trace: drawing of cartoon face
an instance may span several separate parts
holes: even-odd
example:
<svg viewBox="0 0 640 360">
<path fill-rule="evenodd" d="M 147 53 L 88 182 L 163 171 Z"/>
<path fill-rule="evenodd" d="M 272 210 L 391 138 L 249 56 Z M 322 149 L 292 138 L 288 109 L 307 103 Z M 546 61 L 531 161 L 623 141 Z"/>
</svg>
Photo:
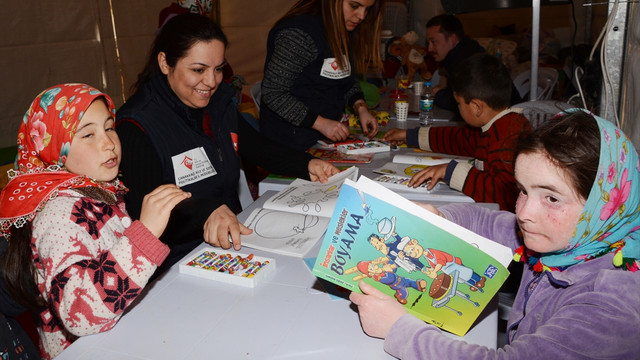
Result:
<svg viewBox="0 0 640 360">
<path fill-rule="evenodd" d="M 381 237 L 374 235 L 370 235 L 369 240 L 370 244 L 377 250 L 386 255 L 389 251 L 389 249 L 384 240 L 380 238 Z"/>
<path fill-rule="evenodd" d="M 424 250 L 422 246 L 414 239 L 412 239 L 409 243 L 405 245 L 403 252 L 404 252 L 406 256 L 414 258 L 418 258 L 423 255 Z"/>
</svg>

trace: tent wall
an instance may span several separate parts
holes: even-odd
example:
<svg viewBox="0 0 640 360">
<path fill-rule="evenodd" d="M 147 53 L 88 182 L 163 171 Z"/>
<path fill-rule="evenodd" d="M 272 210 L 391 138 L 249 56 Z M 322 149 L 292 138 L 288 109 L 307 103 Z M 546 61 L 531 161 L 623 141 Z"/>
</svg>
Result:
<svg viewBox="0 0 640 360">
<path fill-rule="evenodd" d="M 14 2 L 4 1 L 0 15 L 0 71 L 0 148 L 15 146 L 15 139 L 21 120 L 33 98 L 45 88 L 63 82 L 83 82 L 99 88 L 113 97 L 117 105 L 122 105 L 124 97 L 124 88 L 130 86 L 143 64 L 157 25 L 159 11 L 168 4 L 169 0 L 153 0 L 137 1 L 115 0 L 74 1 L 52 0 L 42 1 L 25 0 Z M 117 37 L 119 48 L 120 62 L 118 58 L 115 43 Z M 112 13 L 115 20 L 115 37 L 112 19 Z M 121 85 L 124 77 L 125 85 Z"/>
</svg>

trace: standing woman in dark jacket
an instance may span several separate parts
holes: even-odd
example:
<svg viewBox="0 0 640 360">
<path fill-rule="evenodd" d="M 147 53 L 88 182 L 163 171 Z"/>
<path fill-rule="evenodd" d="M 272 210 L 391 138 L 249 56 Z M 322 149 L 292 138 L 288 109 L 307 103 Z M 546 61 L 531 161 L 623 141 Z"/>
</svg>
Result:
<svg viewBox="0 0 640 360">
<path fill-rule="evenodd" d="M 382 0 L 300 0 L 278 21 L 269 33 L 262 91 L 260 122 L 260 131 L 269 138 L 297 149 L 307 149 L 324 137 L 334 141 L 345 140 L 349 133 L 348 128 L 340 122 L 346 105 L 350 106 L 358 117 L 364 134 L 372 137 L 379 131 L 377 121 L 368 111 L 361 88 L 356 80 L 356 75 L 365 75 L 370 67 L 381 67 L 379 37 L 382 24 Z"/>
<path fill-rule="evenodd" d="M 233 90 L 222 82 L 222 70 L 225 63 L 226 37 L 218 25 L 206 16 L 194 14 L 181 14 L 169 20 L 162 28 L 155 40 L 146 66 L 134 87 L 135 92 L 117 112 L 117 130 L 123 147 L 122 174 L 130 189 L 126 199 L 128 210 L 134 219 L 139 213 L 143 196 L 160 184 L 173 183 L 192 194 L 192 198 L 174 209 L 162 239 L 171 247 L 171 256 L 165 263 L 172 264 L 203 241 L 215 246 L 241 248 L 240 235 L 252 232 L 237 221 L 236 215 L 241 209 L 237 192 L 240 170 L 240 156 L 272 172 L 309 179 L 323 181 L 339 171 L 332 165 L 302 152 L 293 152 L 260 136 L 239 114 L 233 100 Z"/>
</svg>

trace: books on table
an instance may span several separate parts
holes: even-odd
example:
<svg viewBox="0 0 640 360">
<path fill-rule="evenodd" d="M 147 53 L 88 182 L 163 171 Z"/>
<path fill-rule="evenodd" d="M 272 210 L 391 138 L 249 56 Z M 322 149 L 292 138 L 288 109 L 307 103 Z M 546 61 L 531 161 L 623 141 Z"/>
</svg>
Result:
<svg viewBox="0 0 640 360">
<path fill-rule="evenodd" d="M 310 154 L 316 157 L 334 164 L 349 163 L 369 163 L 373 160 L 374 153 L 354 154 L 348 154 L 341 152 L 336 149 L 311 148 L 306 151 Z"/>
<path fill-rule="evenodd" d="M 267 200 L 262 207 L 254 210 L 243 224 L 253 230 L 252 234 L 242 236 L 241 241 L 243 246 L 285 255 L 303 257 L 322 237 L 326 229 L 333 211 L 342 185 L 346 179 L 356 180 L 359 170 L 355 167 L 351 167 L 331 177 L 326 184 L 299 179 L 294 180 L 291 184 Z"/>
<path fill-rule="evenodd" d="M 312 270 L 315 275 L 351 291 L 359 292 L 358 281 L 365 281 L 395 299 L 411 313 L 421 319 L 457 335 L 464 335 L 496 293 L 509 274 L 507 267 L 512 257 L 511 250 L 434 214 L 388 189 L 365 177 L 361 177 L 357 182 L 346 180 L 340 192 L 336 206 Z"/>
<path fill-rule="evenodd" d="M 418 152 L 411 154 L 412 153 L 399 154 L 395 155 L 393 159 L 393 163 L 411 164 L 431 166 L 436 165 L 444 164 L 448 164 L 451 160 L 455 160 L 459 162 L 471 162 L 473 159 L 470 157 L 457 156 L 441 154 L 431 153 L 427 154 Z"/>
</svg>

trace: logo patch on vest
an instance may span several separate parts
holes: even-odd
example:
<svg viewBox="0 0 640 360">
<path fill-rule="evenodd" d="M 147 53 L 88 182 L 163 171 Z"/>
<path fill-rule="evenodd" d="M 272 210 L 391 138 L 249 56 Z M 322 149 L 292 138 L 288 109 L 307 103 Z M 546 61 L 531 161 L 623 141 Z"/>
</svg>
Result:
<svg viewBox="0 0 640 360">
<path fill-rule="evenodd" d="M 211 177 L 217 174 L 217 172 L 211 163 L 203 147 L 198 147 L 179 154 L 172 157 L 172 162 L 174 170 L 175 184 L 179 186 L 182 186 L 194 183 L 206 178 Z"/>
<path fill-rule="evenodd" d="M 350 64 L 346 61 L 346 57 L 343 62 L 346 64 L 346 69 L 341 69 L 338 64 L 335 58 L 325 58 L 321 71 L 320 76 L 331 79 L 340 79 L 345 78 L 350 76 L 351 74 Z"/>
</svg>

